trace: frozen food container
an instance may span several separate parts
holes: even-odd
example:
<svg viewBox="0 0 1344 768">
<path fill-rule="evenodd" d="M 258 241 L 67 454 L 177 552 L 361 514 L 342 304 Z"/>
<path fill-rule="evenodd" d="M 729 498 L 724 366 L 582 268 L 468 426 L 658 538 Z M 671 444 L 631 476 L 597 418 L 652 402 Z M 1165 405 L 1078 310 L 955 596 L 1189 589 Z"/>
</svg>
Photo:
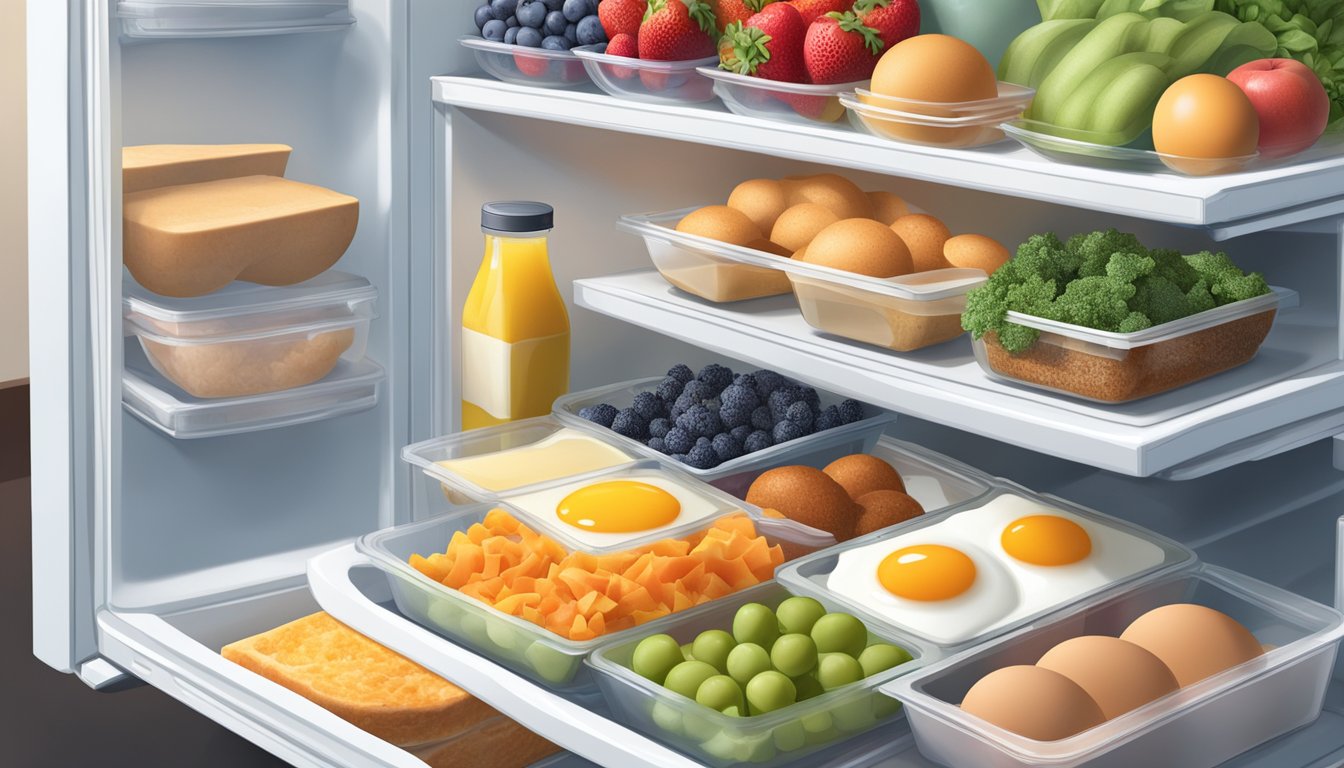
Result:
<svg viewBox="0 0 1344 768">
<path fill-rule="evenodd" d="M 920 751 L 928 758 L 952 768 L 1024 768 L 1032 766 L 1107 768 L 1150 766 L 1154 768 L 1210 768 L 1277 736 L 1314 721 L 1320 713 L 1344 625 L 1338 612 L 1292 593 L 1222 568 L 1204 565 L 1077 605 L 1064 616 L 1002 638 L 887 684 L 882 690 L 902 700 Z M 1010 665 L 1032 664 L 1057 643 L 1082 635 L 1118 636 L 1132 621 L 1153 608 L 1175 603 L 1191 603 L 1221 611 L 1246 626 L 1267 649 L 1264 655 L 1186 687 L 1070 738 L 1040 742 L 1004 730 L 962 711 L 958 705 L 970 687 L 988 672 Z"/>
<path fill-rule="evenodd" d="M 553 412 L 555 416 L 566 423 L 595 431 L 642 456 L 652 457 L 694 477 L 699 480 L 721 488 L 730 488 L 742 482 L 741 476 L 759 474 L 759 467 L 768 462 L 802 463 L 864 452 L 872 448 L 888 425 L 895 419 L 895 415 L 870 405 L 864 405 L 865 418 L 859 421 L 818 432 L 722 463 L 712 469 L 698 469 L 682 463 L 643 444 L 578 416 L 583 407 L 604 403 L 623 409 L 631 406 L 637 393 L 654 390 L 664 377 L 658 376 L 568 394 L 556 400 Z M 842 402 L 844 397 L 818 388 L 822 408 Z"/>
<path fill-rule="evenodd" d="M 237 281 L 209 295 L 192 298 L 169 298 L 150 293 L 127 276 L 124 280 L 123 310 L 125 333 L 137 337 L 154 368 L 188 393 L 197 398 L 236 397 L 266 393 L 307 385 L 324 378 L 341 359 L 354 362 L 363 358 L 377 294 L 366 279 L 339 272 L 328 272 L 293 286 L 265 286 Z"/>
<path fill-rule="evenodd" d="M 615 97 L 650 103 L 697 103 L 714 99 L 713 84 L 696 70 L 717 62 L 717 57 L 679 61 L 661 61 L 609 55 L 605 53 L 606 43 L 595 45 L 576 47 L 572 52 L 583 64 L 593 82 L 603 91 Z"/>
<path fill-rule="evenodd" d="M 782 271 L 789 258 L 756 249 L 734 245 L 702 236 L 678 232 L 675 228 L 680 220 L 701 206 L 666 212 L 621 216 L 617 228 L 639 235 L 643 238 L 653 264 L 664 278 L 675 287 L 709 301 L 723 303 L 784 294 L 791 290 L 787 275 Z"/>
<path fill-rule="evenodd" d="M 962 334 L 961 315 L 966 308 L 966 293 L 988 280 L 982 270 L 955 268 L 935 270 L 890 278 L 876 278 L 819 265 L 791 260 L 784 265 L 804 318 L 810 326 L 822 332 L 901 352 L 909 352 L 956 338 Z"/>
<path fill-rule="evenodd" d="M 991 144 L 1004 140 L 1005 136 L 1000 126 L 1004 121 L 1016 117 L 1020 110 L 969 115 L 957 117 L 939 117 L 890 109 L 863 102 L 851 94 L 842 94 L 839 98 L 848 111 L 851 124 L 858 130 L 882 138 L 903 142 L 947 148 L 972 148 Z"/>
<path fill-rule="evenodd" d="M 1195 557 L 1188 547 L 1129 523 L 1051 496 L 1037 494 L 1001 479 L 990 494 L 939 514 L 925 515 L 789 562 L 777 569 L 776 579 L 791 592 L 812 596 L 830 608 L 850 612 L 876 627 L 889 627 L 938 647 L 938 656 L 950 655 L 1038 620 L 1116 586 L 1155 577 L 1189 565 Z M 947 609 L 912 612 L 910 602 L 885 594 L 875 576 L 870 583 L 865 579 L 888 554 L 916 545 L 939 545 L 970 554 L 975 578 L 965 591 L 951 598 Z M 1072 520 L 1090 536 L 1091 549 L 1082 561 L 1056 567 L 1034 566 L 1015 561 L 1000 545 L 1002 532 L 1029 516 L 1059 513 Z M 843 584 L 833 584 L 831 576 L 838 570 L 849 574 Z M 961 515 L 973 515 L 958 527 L 953 519 Z M 954 523 L 925 533 L 925 529 L 950 521 Z M 871 572 L 862 572 L 869 560 L 874 564 Z M 872 596 L 859 599 L 854 596 L 858 591 Z"/>
<path fill-rule="evenodd" d="M 805 124 L 834 123 L 844 116 L 845 110 L 839 101 L 839 95 L 867 85 L 868 81 L 823 85 L 784 82 L 730 72 L 710 66 L 699 69 L 701 73 L 713 81 L 714 92 L 731 111 L 740 115 L 771 120 Z"/>
<path fill-rule="evenodd" d="M 479 65 L 486 73 L 504 82 L 521 85 L 548 87 L 567 87 L 588 84 L 589 79 L 583 65 L 572 51 L 559 51 L 508 44 L 489 40 L 473 35 L 459 37 L 459 43 L 472 51 Z"/>
<path fill-rule="evenodd" d="M 672 691 L 635 673 L 631 668 L 634 649 L 644 637 L 665 632 L 683 644 L 692 642 L 701 632 L 713 629 L 731 631 L 734 615 L 741 606 L 755 601 L 773 609 L 791 594 L 776 583 L 767 583 L 710 604 L 687 611 L 664 624 L 601 646 L 589 657 L 588 665 L 595 671 L 598 685 L 615 715 L 635 728 L 715 767 L 743 764 L 778 767 L 812 754 L 811 765 L 829 762 L 819 752 L 870 729 L 899 718 L 900 703 L 880 693 L 877 688 L 899 676 L 916 671 L 924 662 L 924 650 L 913 640 L 869 627 L 869 643 L 886 642 L 908 649 L 913 660 L 867 678 L 768 713 L 745 717 L 728 716 Z"/>
<path fill-rule="evenodd" d="M 356 541 L 356 549 L 369 557 L 387 575 L 395 603 L 403 615 L 543 685 L 569 692 L 591 689 L 593 680 L 580 664 L 585 656 L 600 644 L 643 632 L 656 631 L 670 616 L 580 642 L 569 639 L 522 618 L 508 614 L 427 577 L 408 563 L 412 553 L 424 556 L 445 552 L 454 535 L 467 532 L 473 524 L 482 522 L 491 509 L 501 508 L 520 521 L 527 519 L 523 512 L 499 502 L 464 507 L 452 514 L 386 529 L 365 536 Z M 811 551 L 826 544 L 825 537 L 810 529 L 779 520 L 762 520 L 750 512 L 741 512 L 756 524 L 757 533 L 771 546 L 778 545 L 798 551 Z M 715 524 L 711 519 L 701 529 Z"/>
<path fill-rule="evenodd" d="M 1100 331 L 1013 312 L 1007 314 L 1012 322 L 1042 331 L 1039 338 L 1029 349 L 1011 354 L 1003 349 L 992 332 L 973 342 L 976 359 L 988 375 L 1104 403 L 1127 402 L 1174 389 L 1251 361 L 1270 330 L 1280 303 L 1295 304 L 1296 292 L 1276 289 L 1268 294 L 1234 303 L 1132 333 Z"/>
<path fill-rule="evenodd" d="M 130 38 L 229 37 L 337 30 L 347 27 L 356 21 L 348 8 L 348 0 L 275 0 L 258 4 L 255 0 L 190 0 L 186 1 L 132 0 L 119 0 L 116 9 L 125 35 Z"/>
<path fill-rule="evenodd" d="M 1010 119 L 1001 126 L 1003 133 L 1040 155 L 1053 161 L 1141 173 L 1172 172 L 1194 176 L 1203 176 L 1233 173 L 1247 169 L 1256 164 L 1259 157 L 1258 153 L 1238 157 L 1214 159 L 1194 158 L 1160 153 L 1150 149 L 1113 144 L 1124 138 L 1086 131 L 1065 128 L 1027 119 Z"/>
<path fill-rule="evenodd" d="M 853 89 L 855 101 L 880 108 L 909 114 L 942 118 L 964 118 L 976 116 L 1001 116 L 1005 114 L 1018 115 L 1030 105 L 1036 91 L 1028 87 L 1001 81 L 998 85 L 998 94 L 995 98 L 957 102 L 934 102 L 902 98 L 874 93 L 861 87 Z"/>
</svg>

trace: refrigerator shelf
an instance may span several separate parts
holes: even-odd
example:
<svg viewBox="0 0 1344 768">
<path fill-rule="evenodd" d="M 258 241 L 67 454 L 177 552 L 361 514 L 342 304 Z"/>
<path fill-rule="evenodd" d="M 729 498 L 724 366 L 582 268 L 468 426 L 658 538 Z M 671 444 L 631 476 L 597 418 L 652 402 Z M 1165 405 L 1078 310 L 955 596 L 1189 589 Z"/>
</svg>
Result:
<svg viewBox="0 0 1344 768">
<path fill-rule="evenodd" d="M 240 37 L 340 30 L 356 23 L 348 8 L 348 0 L 118 0 L 116 13 L 120 20 L 123 35 L 129 39 L 157 40 L 162 39 Z"/>
</svg>

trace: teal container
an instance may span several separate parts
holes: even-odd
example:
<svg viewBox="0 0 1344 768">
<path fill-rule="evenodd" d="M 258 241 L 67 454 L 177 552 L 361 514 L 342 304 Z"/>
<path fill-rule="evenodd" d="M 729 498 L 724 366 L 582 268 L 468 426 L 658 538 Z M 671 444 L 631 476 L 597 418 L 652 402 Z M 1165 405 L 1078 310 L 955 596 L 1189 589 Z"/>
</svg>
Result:
<svg viewBox="0 0 1344 768">
<path fill-rule="evenodd" d="M 926 33 L 935 32 L 954 36 L 975 45 L 996 69 L 1008 45 L 1024 31 L 1042 21 L 1036 0 L 920 0 L 921 16 L 921 32 Z"/>
</svg>

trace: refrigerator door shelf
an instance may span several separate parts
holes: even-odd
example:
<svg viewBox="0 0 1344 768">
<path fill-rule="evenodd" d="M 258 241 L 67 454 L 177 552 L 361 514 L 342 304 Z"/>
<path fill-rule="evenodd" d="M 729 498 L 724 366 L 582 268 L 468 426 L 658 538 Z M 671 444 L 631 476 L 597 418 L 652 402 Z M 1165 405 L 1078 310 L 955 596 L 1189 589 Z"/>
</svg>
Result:
<svg viewBox="0 0 1344 768">
<path fill-rule="evenodd" d="M 349 13 L 347 0 L 275 0 L 260 3 L 255 0 L 194 0 L 190 2 L 156 2 L 152 0 L 121 0 L 117 6 L 117 15 L 121 22 L 123 35 L 130 39 L 206 38 L 253 36 L 341 30 L 353 24 L 356 19 Z"/>
</svg>

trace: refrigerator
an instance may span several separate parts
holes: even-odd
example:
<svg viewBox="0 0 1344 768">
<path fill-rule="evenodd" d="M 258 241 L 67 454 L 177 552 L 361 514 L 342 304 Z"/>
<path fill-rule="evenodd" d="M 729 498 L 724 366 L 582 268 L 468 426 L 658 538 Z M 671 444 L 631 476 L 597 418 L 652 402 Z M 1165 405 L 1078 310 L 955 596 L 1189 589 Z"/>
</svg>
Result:
<svg viewBox="0 0 1344 768">
<path fill-rule="evenodd" d="M 600 702 L 564 697 L 401 616 L 383 577 L 350 543 L 362 535 L 412 520 L 417 471 L 399 458 L 403 446 L 460 430 L 461 361 L 456 330 L 481 253 L 480 205 L 490 200 L 535 199 L 555 206 L 550 259 L 572 316 L 572 391 L 658 374 L 675 362 L 769 368 L 896 413 L 887 435 L 945 455 L 971 468 L 1142 526 L 1191 548 L 1200 560 L 1344 609 L 1344 201 L 1344 155 L 1327 153 L 1291 165 L 1202 178 L 1078 167 L 1051 162 L 1010 143 L 975 152 L 882 142 L 842 128 L 787 125 L 732 115 L 717 105 L 647 105 L 587 89 L 545 89 L 501 82 L 486 75 L 456 38 L 476 31 L 466 3 L 449 0 L 197 4 L 198 17 L 138 16 L 118 0 L 30 0 L 27 6 L 34 652 L 43 662 L 100 690 L 138 678 L 295 766 L 422 766 L 418 759 L 218 655 L 221 646 L 320 609 L 452 681 L 565 750 L 553 764 L 692 768 L 698 760 L 636 730 Z M 614 225 L 623 214 L 681 208 L 719 199 L 738 180 L 834 170 L 870 189 L 890 189 L 943 217 L 954 231 L 984 232 L 1010 244 L 1042 231 L 1069 233 L 1116 227 L 1188 252 L 1214 247 L 1297 293 L 1253 363 L 1167 394 L 1121 406 L 1103 406 L 992 381 L 979 370 L 965 337 L 907 357 L 812 332 L 782 298 L 716 306 L 675 292 L 652 270 L 642 242 Z M 172 438 L 126 410 L 126 366 L 138 351 L 123 334 L 121 148 L 139 144 L 283 142 L 295 147 L 287 175 L 353 195 L 360 200 L 358 231 L 336 269 L 365 278 L 378 291 L 361 404 L 290 425 L 260 422 L 193 439 Z M 1334 666 L 1319 719 L 1230 760 L 1229 767 L 1314 767 L 1344 763 L 1344 667 Z M 932 766 L 901 721 L 852 740 L 821 765 Z"/>
</svg>

